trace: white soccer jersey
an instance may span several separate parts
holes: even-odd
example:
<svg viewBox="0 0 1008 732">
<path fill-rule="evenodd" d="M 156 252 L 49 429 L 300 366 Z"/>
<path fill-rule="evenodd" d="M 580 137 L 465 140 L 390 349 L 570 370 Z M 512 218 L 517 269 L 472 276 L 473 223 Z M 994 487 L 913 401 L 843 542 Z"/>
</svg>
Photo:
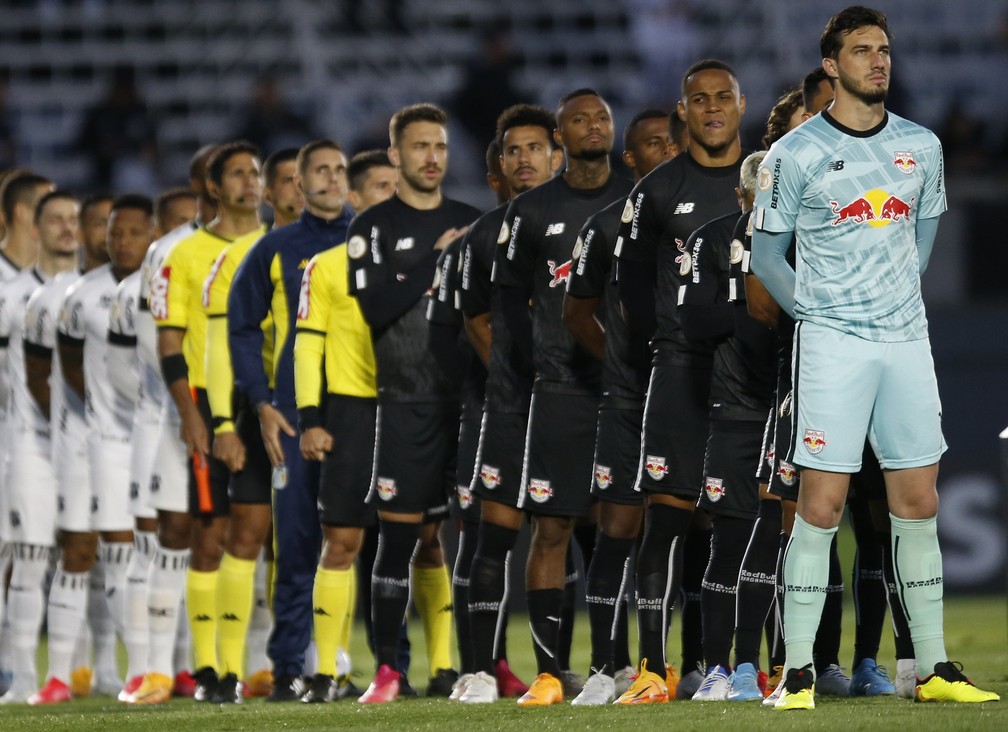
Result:
<svg viewBox="0 0 1008 732">
<path fill-rule="evenodd" d="M 51 279 L 36 267 L 23 270 L 0 288 L 0 341 L 8 344 L 7 376 L 9 387 L 9 406 L 8 419 L 14 434 L 20 434 L 24 442 L 19 443 L 21 450 L 28 447 L 48 457 L 50 432 L 48 422 L 28 388 L 25 360 L 24 338 L 27 303 L 34 292 Z"/>
<path fill-rule="evenodd" d="M 11 280 L 19 274 L 20 270 L 3 252 L 0 252 L 0 284 L 5 283 Z M 5 419 L 8 407 L 9 381 L 6 368 L 0 368 L 0 419 Z M 0 363 L 2 363 L 2 359 L 6 358 L 7 348 L 7 342 L 0 342 Z"/>
<path fill-rule="evenodd" d="M 113 274 L 111 264 L 107 264 L 88 272 L 74 283 L 67 292 L 57 326 L 59 337 L 83 345 L 83 362 L 86 416 L 89 431 L 100 435 L 104 439 L 122 442 L 128 442 L 132 423 L 134 405 L 117 392 L 109 379 L 106 361 L 109 313 L 118 283 Z"/>
<path fill-rule="evenodd" d="M 115 290 L 113 300 L 109 313 L 108 334 L 109 349 L 107 359 L 109 377 L 117 391 L 137 407 L 141 397 L 139 379 L 139 363 L 136 351 L 136 312 L 139 293 L 140 270 L 121 280 Z"/>
</svg>

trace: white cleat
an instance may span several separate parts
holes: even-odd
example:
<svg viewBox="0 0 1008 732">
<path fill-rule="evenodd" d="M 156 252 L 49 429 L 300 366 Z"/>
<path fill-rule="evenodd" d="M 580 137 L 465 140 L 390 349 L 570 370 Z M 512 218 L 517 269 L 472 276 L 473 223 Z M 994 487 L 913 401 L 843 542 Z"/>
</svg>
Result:
<svg viewBox="0 0 1008 732">
<path fill-rule="evenodd" d="M 633 666 L 629 666 L 616 672 L 614 676 L 615 694 L 617 698 L 627 691 L 632 683 L 637 674 L 637 670 Z"/>
<path fill-rule="evenodd" d="M 709 670 L 703 682 L 692 697 L 692 701 L 723 701 L 727 699 L 727 695 L 730 689 L 729 676 L 727 670 L 720 665 L 716 665 Z"/>
<path fill-rule="evenodd" d="M 448 698 L 453 701 L 458 701 L 465 692 L 468 685 L 474 677 L 474 674 L 468 673 L 459 677 L 454 683 L 450 694 Z"/>
<path fill-rule="evenodd" d="M 762 701 L 762 706 L 775 707 L 776 703 L 784 689 L 784 682 L 782 678 L 780 682 L 773 692 Z"/>
<path fill-rule="evenodd" d="M 463 704 L 471 704 L 492 703 L 497 701 L 499 697 L 497 685 L 497 679 L 482 670 L 471 676 L 471 678 L 465 689 L 464 693 L 459 696 L 458 701 Z"/>
<path fill-rule="evenodd" d="M 616 688 L 614 678 L 600 672 L 595 672 L 589 678 L 584 685 L 580 693 L 572 700 L 571 704 L 577 706 L 598 706 L 611 704 L 616 697 Z"/>
<path fill-rule="evenodd" d="M 908 699 L 914 699 L 917 682 L 915 659 L 898 659 L 896 666 L 896 674 L 894 679 L 895 693 L 897 697 Z"/>
</svg>

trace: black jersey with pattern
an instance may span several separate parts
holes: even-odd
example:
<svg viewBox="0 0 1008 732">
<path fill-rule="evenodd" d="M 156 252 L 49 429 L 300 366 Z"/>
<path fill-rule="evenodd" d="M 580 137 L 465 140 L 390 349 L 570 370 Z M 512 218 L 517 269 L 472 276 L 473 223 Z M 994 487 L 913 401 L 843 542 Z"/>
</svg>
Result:
<svg viewBox="0 0 1008 732">
<path fill-rule="evenodd" d="M 448 229 L 466 226 L 479 216 L 479 211 L 468 204 L 445 198 L 437 208 L 426 210 L 415 209 L 394 195 L 390 200 L 371 207 L 354 218 L 348 231 L 347 245 L 350 293 L 358 297 L 365 317 L 372 329 L 379 401 L 417 402 L 450 401 L 459 399 L 458 369 L 445 371 L 443 357 L 434 351 L 445 344 L 432 342 L 431 328 L 426 316 L 427 302 L 432 293 L 439 252 L 434 247 L 439 237 Z M 398 304 L 398 311 L 391 313 L 382 309 L 382 302 Z M 383 320 L 376 320 L 376 310 L 382 310 Z"/>
<path fill-rule="evenodd" d="M 573 261 L 577 237 L 587 219 L 612 202 L 626 198 L 632 184 L 627 179 L 611 175 L 603 186 L 593 189 L 575 189 L 561 175 L 516 197 L 509 206 L 500 237 L 507 240 L 497 251 L 494 270 L 494 280 L 499 286 L 519 288 L 530 293 L 533 339 L 533 359 L 536 376 L 548 390 L 598 394 L 600 387 L 601 363 L 579 345 L 562 321 L 562 302 Z"/>
<path fill-rule="evenodd" d="M 602 392 L 604 402 L 607 398 L 642 401 L 646 392 L 649 373 L 649 355 L 639 339 L 632 338 L 628 327 L 622 316 L 613 271 L 613 257 L 624 201 L 617 200 L 588 219 L 579 236 L 577 257 L 567 285 L 567 291 L 572 297 L 601 298 L 601 319 L 605 329 L 605 356 L 602 369 Z"/>
<path fill-rule="evenodd" d="M 692 254 L 687 247 L 689 236 L 699 227 L 715 218 L 737 210 L 738 204 L 735 188 L 738 184 L 742 154 L 733 165 L 722 167 L 701 166 L 687 152 L 661 164 L 639 182 L 627 200 L 622 216 L 616 253 L 618 259 L 653 265 L 655 273 L 655 303 L 657 326 L 652 342 L 655 363 L 680 362 L 684 356 L 709 360 L 712 352 L 708 346 L 689 342 L 682 331 L 677 312 L 680 291 L 692 270 Z"/>
<path fill-rule="evenodd" d="M 735 334 L 718 342 L 715 347 L 712 367 L 710 401 L 712 419 L 740 421 L 744 420 L 763 421 L 772 404 L 776 382 L 776 365 L 774 355 L 776 344 L 776 331 L 749 317 L 744 300 L 732 298 L 731 262 L 742 259 L 744 239 L 750 217 L 749 212 L 741 216 L 735 211 L 703 225 L 688 240 L 693 259 L 691 274 L 684 286 L 681 304 L 691 306 L 725 306 L 734 310 Z"/>
</svg>

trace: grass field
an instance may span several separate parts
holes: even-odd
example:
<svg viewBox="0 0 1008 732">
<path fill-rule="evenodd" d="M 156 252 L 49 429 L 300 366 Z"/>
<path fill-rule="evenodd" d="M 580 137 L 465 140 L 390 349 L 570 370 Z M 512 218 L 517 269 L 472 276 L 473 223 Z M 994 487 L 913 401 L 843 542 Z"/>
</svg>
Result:
<svg viewBox="0 0 1008 732">
<path fill-rule="evenodd" d="M 0 730 L 144 730 L 209 731 L 213 730 L 418 729 L 485 731 L 501 729 L 625 729 L 648 724 L 681 730 L 708 729 L 714 724 L 725 724 L 745 730 L 829 730 L 851 732 L 858 730 L 899 729 L 907 731 L 1008 730 L 1008 623 L 1004 598 L 950 598 L 946 603 L 946 642 L 951 658 L 962 661 L 970 677 L 981 686 L 999 692 L 1006 701 L 981 705 L 922 705 L 892 698 L 867 700 L 819 698 L 814 712 L 784 714 L 750 704 L 676 702 L 666 705 L 630 708 L 574 708 L 564 704 L 542 709 L 520 709 L 510 700 L 491 705 L 466 707 L 444 700 L 402 700 L 390 705 L 365 707 L 350 701 L 329 705 L 274 705 L 255 700 L 234 708 L 199 705 L 185 698 L 157 708 L 127 707 L 107 698 L 84 699 L 56 707 L 32 708 L 23 705 L 0 707 Z M 535 674 L 525 618 L 517 615 L 511 618 L 509 646 L 512 666 L 525 681 Z M 571 665 L 580 672 L 587 670 L 589 646 L 587 617 L 579 616 Z M 356 632 L 353 653 L 361 666 L 354 675 L 359 686 L 368 684 L 371 669 L 362 665 L 369 657 L 360 632 Z M 416 688 L 425 688 L 426 664 L 421 641 L 416 643 L 411 678 Z M 846 607 L 842 662 L 850 663 L 853 616 L 852 607 Z M 879 662 L 894 666 L 891 634 L 887 627 Z M 670 658 L 678 658 L 677 643 L 673 641 Z"/>
</svg>

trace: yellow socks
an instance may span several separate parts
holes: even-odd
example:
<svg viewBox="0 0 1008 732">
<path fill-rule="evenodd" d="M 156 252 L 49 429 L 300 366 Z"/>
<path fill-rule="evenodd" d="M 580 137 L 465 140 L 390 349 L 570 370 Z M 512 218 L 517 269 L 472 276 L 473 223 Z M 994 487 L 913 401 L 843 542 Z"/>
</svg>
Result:
<svg viewBox="0 0 1008 732">
<path fill-rule="evenodd" d="M 451 656 L 452 631 L 453 625 L 451 584 L 446 567 L 442 566 L 435 568 L 413 568 L 412 575 L 413 599 L 423 623 L 430 667 L 430 676 L 433 677 L 439 669 L 449 669 L 453 667 Z"/>
<path fill-rule="evenodd" d="M 232 672 L 241 680 L 244 676 L 244 656 L 253 603 L 256 560 L 243 560 L 224 552 L 217 576 L 217 601 L 216 606 L 217 628 L 217 646 L 220 664 L 219 672 L 222 676 Z"/>
<path fill-rule="evenodd" d="M 354 574 L 352 569 L 342 570 L 328 570 L 319 566 L 316 572 L 313 593 L 313 607 L 314 631 L 317 654 L 317 673 L 336 677 L 336 651 L 345 634 L 351 594 L 354 582 Z"/>
<path fill-rule="evenodd" d="M 196 670 L 206 667 L 218 669 L 216 648 L 217 611 L 216 604 L 216 593 L 218 572 L 200 572 L 190 567 L 187 572 L 186 581 L 186 605 L 191 633 L 195 667 Z"/>
</svg>

